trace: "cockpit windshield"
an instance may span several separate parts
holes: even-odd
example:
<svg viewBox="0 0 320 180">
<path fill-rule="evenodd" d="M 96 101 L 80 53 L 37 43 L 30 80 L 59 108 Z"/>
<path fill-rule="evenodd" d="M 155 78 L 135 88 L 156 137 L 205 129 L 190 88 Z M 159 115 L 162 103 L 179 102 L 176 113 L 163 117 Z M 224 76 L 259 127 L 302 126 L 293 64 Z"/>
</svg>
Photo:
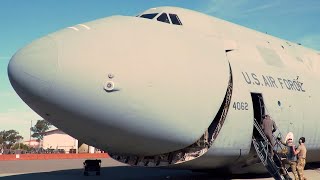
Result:
<svg viewBox="0 0 320 180">
<path fill-rule="evenodd" d="M 182 24 L 179 18 L 176 14 L 169 14 L 172 24 L 178 25 L 182 25 Z"/>
<path fill-rule="evenodd" d="M 170 25 L 170 21 L 166 13 L 162 13 L 157 19 L 157 20 L 162 22 L 169 23 Z"/>
<path fill-rule="evenodd" d="M 158 15 L 158 13 L 152 13 L 150 14 L 144 14 L 139 17 L 150 19 L 154 19 L 153 18 Z"/>
<path fill-rule="evenodd" d="M 156 20 L 162 22 L 170 24 L 178 25 L 182 25 L 182 24 L 177 14 L 173 14 L 169 13 L 170 14 L 165 13 L 161 13 L 159 16 L 159 13 L 151 13 L 147 14 L 143 14 L 138 17 L 149 19 L 155 19 L 153 18 L 157 17 Z"/>
</svg>

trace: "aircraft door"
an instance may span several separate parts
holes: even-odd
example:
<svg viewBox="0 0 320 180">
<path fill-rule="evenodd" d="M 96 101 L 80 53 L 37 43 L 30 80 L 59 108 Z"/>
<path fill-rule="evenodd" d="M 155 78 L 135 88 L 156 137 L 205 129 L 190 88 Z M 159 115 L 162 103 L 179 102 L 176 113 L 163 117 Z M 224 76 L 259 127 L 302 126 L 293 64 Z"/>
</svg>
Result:
<svg viewBox="0 0 320 180">
<path fill-rule="evenodd" d="M 251 93 L 252 101 L 253 105 L 254 117 L 261 125 L 263 117 L 265 114 L 265 107 L 262 95 L 261 93 Z"/>
<path fill-rule="evenodd" d="M 252 100 L 252 104 L 253 108 L 254 119 L 256 119 L 259 125 L 262 124 L 262 121 L 265 114 L 265 105 L 263 99 L 263 97 L 261 93 L 251 93 Z M 259 134 L 258 131 L 253 131 L 253 134 L 255 137 L 260 135 Z"/>
</svg>

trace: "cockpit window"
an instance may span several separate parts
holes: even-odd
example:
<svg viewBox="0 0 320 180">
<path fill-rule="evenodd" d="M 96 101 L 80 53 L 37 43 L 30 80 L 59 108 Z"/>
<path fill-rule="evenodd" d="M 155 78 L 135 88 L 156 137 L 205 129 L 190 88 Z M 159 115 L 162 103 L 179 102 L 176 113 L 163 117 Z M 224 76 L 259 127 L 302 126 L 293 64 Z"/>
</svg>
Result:
<svg viewBox="0 0 320 180">
<path fill-rule="evenodd" d="M 139 17 L 150 19 L 152 19 L 159 13 L 152 13 L 150 14 L 144 14 Z"/>
<path fill-rule="evenodd" d="M 163 22 L 171 24 L 170 23 L 169 19 L 166 13 L 162 13 L 157 19 L 157 20 Z"/>
<path fill-rule="evenodd" d="M 138 15 L 138 17 L 149 19 L 155 19 L 153 18 L 157 17 L 156 20 L 161 22 L 165 22 L 166 23 L 171 24 L 171 23 L 175 25 L 182 25 L 182 23 L 179 18 L 177 14 L 173 14 L 169 13 L 168 14 L 164 12 L 159 15 L 159 13 L 150 13 L 146 14 Z"/>
<path fill-rule="evenodd" d="M 182 25 L 182 24 L 179 18 L 176 14 L 169 14 L 170 18 L 172 23 L 176 25 Z"/>
</svg>

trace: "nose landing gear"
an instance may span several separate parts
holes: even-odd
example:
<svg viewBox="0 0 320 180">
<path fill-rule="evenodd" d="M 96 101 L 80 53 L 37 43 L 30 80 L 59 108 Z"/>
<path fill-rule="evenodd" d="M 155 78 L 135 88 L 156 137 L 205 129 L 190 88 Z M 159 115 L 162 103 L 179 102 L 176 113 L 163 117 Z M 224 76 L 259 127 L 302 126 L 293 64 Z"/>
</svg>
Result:
<svg viewBox="0 0 320 180">
<path fill-rule="evenodd" d="M 88 176 L 89 174 L 89 172 L 95 172 L 97 176 L 100 176 L 101 162 L 102 161 L 97 159 L 95 160 L 85 160 L 85 162 L 83 162 L 84 168 L 84 176 Z"/>
</svg>

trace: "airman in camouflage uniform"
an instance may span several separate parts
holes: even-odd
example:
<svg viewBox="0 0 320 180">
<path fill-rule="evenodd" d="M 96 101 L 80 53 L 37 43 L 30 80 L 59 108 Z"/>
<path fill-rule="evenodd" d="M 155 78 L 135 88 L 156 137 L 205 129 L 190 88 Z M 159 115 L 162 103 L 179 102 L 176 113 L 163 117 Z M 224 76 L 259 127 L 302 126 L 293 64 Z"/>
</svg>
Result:
<svg viewBox="0 0 320 180">
<path fill-rule="evenodd" d="M 286 146 L 282 151 L 276 153 L 284 155 L 286 158 L 281 160 L 282 166 L 282 171 L 283 175 L 289 176 L 286 172 L 284 168 L 285 168 L 285 164 L 289 164 L 292 170 L 292 172 L 295 178 L 295 180 L 299 180 L 299 178 L 297 170 L 297 158 L 295 154 L 294 155 L 293 146 L 294 146 L 293 141 L 290 137 L 286 142 L 280 141 L 280 138 L 277 139 L 282 143 L 282 144 Z"/>
<path fill-rule="evenodd" d="M 307 150 L 304 144 L 305 140 L 304 136 L 303 138 L 302 136 L 299 140 L 299 144 L 300 144 L 298 148 L 293 150 L 296 155 L 298 155 L 298 160 L 297 167 L 298 173 L 300 180 L 306 180 L 306 178 L 304 176 L 304 169 L 306 162 L 306 154 Z"/>
</svg>

